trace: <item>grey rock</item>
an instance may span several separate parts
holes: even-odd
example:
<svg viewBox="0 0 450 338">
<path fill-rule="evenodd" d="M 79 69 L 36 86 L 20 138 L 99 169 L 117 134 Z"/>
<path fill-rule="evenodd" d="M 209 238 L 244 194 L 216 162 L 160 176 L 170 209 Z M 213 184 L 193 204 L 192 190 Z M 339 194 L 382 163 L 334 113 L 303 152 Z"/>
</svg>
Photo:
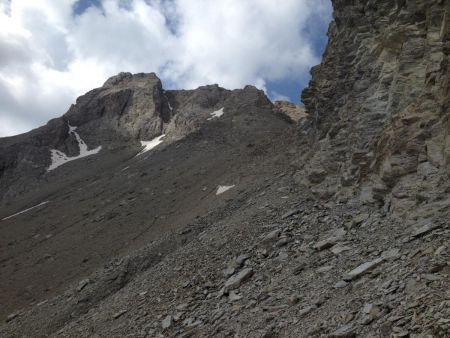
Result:
<svg viewBox="0 0 450 338">
<path fill-rule="evenodd" d="M 240 256 L 236 257 L 235 262 L 238 267 L 242 267 L 244 265 L 245 261 L 246 261 L 251 257 L 248 255 L 244 254 L 242 255 L 238 255 Z"/>
<path fill-rule="evenodd" d="M 320 267 L 315 271 L 318 273 L 325 273 L 330 271 L 335 267 L 328 265 Z"/>
<path fill-rule="evenodd" d="M 281 232 L 279 229 L 276 229 L 269 233 L 262 239 L 262 243 L 265 244 L 270 244 L 276 242 L 280 236 Z"/>
<path fill-rule="evenodd" d="M 233 267 L 230 266 L 226 268 L 223 272 L 223 273 L 225 277 L 229 277 L 235 273 L 236 269 Z"/>
<path fill-rule="evenodd" d="M 367 213 L 363 213 L 356 215 L 352 220 L 352 226 L 357 226 L 359 225 L 368 219 L 370 215 Z"/>
<path fill-rule="evenodd" d="M 332 236 L 318 242 L 313 246 L 313 248 L 319 251 L 327 249 L 333 247 L 337 242 L 342 240 L 347 232 L 342 228 L 335 230 Z"/>
<path fill-rule="evenodd" d="M 8 315 L 6 319 L 6 322 L 9 322 L 13 320 L 19 316 L 19 314 L 18 313 L 14 313 L 9 315 Z"/>
<path fill-rule="evenodd" d="M 381 258 L 383 258 L 385 260 L 395 260 L 395 259 L 400 257 L 400 249 L 396 248 L 392 248 L 394 249 L 387 250 L 381 253 Z"/>
<path fill-rule="evenodd" d="M 428 220 L 424 222 L 421 222 L 426 224 L 420 225 L 414 230 L 411 235 L 412 237 L 417 238 L 421 237 L 440 227 L 440 225 L 436 224 L 430 220 Z"/>
<path fill-rule="evenodd" d="M 340 196 L 344 199 L 352 198 L 354 188 L 359 192 L 357 202 L 366 205 L 383 204 L 392 191 L 391 210 L 395 212 L 411 210 L 417 196 L 437 196 L 446 190 L 438 182 L 447 181 L 449 159 L 447 124 L 443 117 L 447 112 L 447 105 L 442 106 L 439 102 L 447 102 L 448 94 L 446 90 L 447 68 L 441 65 L 448 55 L 448 3 L 444 1 L 431 2 L 424 0 L 415 0 L 409 5 L 384 1 L 375 3 L 368 1 L 358 2 L 334 1 L 334 19 L 328 30 L 329 43 L 321 64 L 311 69 L 312 79 L 301 96 L 308 115 L 304 120 L 301 131 L 305 146 L 304 156 L 300 156 L 298 163 L 304 161 L 302 175 L 304 184 L 311 185 L 319 197 Z M 426 161 L 435 169 L 430 176 L 434 178 L 423 180 L 420 168 Z M 317 179 L 317 172 L 327 172 Z M 429 80 L 435 78 L 433 85 L 427 85 Z M 312 144 L 315 148 L 313 152 L 307 151 Z M 416 20 L 410 19 L 420 13 Z M 435 123 L 425 124 L 432 119 Z"/>
<path fill-rule="evenodd" d="M 293 239 L 288 237 L 284 237 L 282 238 L 274 244 L 276 248 L 277 247 L 280 248 L 285 246 L 291 242 L 293 241 Z"/>
<path fill-rule="evenodd" d="M 170 315 L 169 315 L 164 318 L 165 319 L 161 322 L 161 326 L 163 330 L 167 329 L 171 327 L 172 327 L 173 323 L 173 317 Z"/>
<path fill-rule="evenodd" d="M 355 338 L 356 336 L 356 331 L 354 327 L 350 324 L 343 326 L 338 329 L 330 334 L 329 337 L 330 338 Z"/>
<path fill-rule="evenodd" d="M 286 219 L 299 213 L 300 213 L 301 210 L 299 209 L 295 209 L 291 210 L 287 212 L 281 216 L 281 219 Z"/>
<path fill-rule="evenodd" d="M 306 111 L 304 107 L 298 106 L 290 102 L 284 101 L 275 101 L 274 104 L 274 111 L 275 111 L 286 116 L 291 120 L 294 122 L 298 122 L 302 119 L 307 117 L 307 115 Z"/>
<path fill-rule="evenodd" d="M 341 281 L 337 282 L 334 286 L 334 288 L 338 289 L 343 288 L 345 288 L 348 284 L 348 283 L 344 281 Z"/>
<path fill-rule="evenodd" d="M 344 276 L 344 280 L 346 281 L 350 281 L 359 277 L 370 271 L 382 263 L 385 260 L 382 258 L 377 258 L 377 259 L 362 264 L 350 271 Z"/>
<path fill-rule="evenodd" d="M 227 292 L 236 289 L 240 287 L 242 283 L 246 282 L 253 274 L 254 273 L 252 269 L 250 268 L 245 268 L 236 274 L 232 276 L 225 282 L 224 287 L 224 291 Z"/>
<path fill-rule="evenodd" d="M 83 290 L 90 282 L 90 280 L 88 279 L 82 279 L 84 280 L 80 281 L 77 287 L 77 291 L 79 292 Z"/>
<path fill-rule="evenodd" d="M 231 302 L 234 302 L 242 299 L 243 297 L 242 295 L 235 293 L 237 292 L 231 291 L 230 290 L 228 297 Z"/>
<path fill-rule="evenodd" d="M 183 321 L 183 325 L 187 327 L 187 328 L 191 328 L 196 327 L 203 324 L 201 320 L 196 320 L 193 318 L 188 318 Z"/>
<path fill-rule="evenodd" d="M 305 270 L 307 266 L 306 265 L 303 261 L 302 263 L 300 263 L 294 268 L 293 273 L 294 275 L 298 275 L 303 271 Z"/>
<path fill-rule="evenodd" d="M 336 244 L 338 239 L 334 237 L 332 237 L 318 242 L 315 244 L 314 244 L 313 248 L 319 251 L 324 250 L 330 248 Z"/>
<path fill-rule="evenodd" d="M 121 310 L 119 311 L 114 314 L 113 313 L 113 318 L 116 319 L 117 319 L 122 316 L 129 311 L 125 310 Z"/>
<path fill-rule="evenodd" d="M 342 253 L 343 252 L 351 250 L 351 247 L 343 245 L 334 245 L 330 250 L 334 255 L 338 255 Z"/>
<path fill-rule="evenodd" d="M 298 313 L 299 316 L 304 316 L 308 314 L 314 310 L 315 308 L 316 310 L 316 306 L 308 306 L 306 307 L 301 309 Z"/>
</svg>

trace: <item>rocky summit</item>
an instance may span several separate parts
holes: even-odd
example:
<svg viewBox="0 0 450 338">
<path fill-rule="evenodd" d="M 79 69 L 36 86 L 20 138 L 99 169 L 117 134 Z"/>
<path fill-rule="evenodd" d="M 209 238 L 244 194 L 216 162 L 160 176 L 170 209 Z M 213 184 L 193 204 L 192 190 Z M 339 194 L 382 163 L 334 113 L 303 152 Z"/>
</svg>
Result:
<svg viewBox="0 0 450 338">
<path fill-rule="evenodd" d="M 121 73 L 79 98 L 64 115 L 29 133 L 0 139 L 0 337 L 335 337 L 374 337 L 450 338 L 450 0 L 333 0 L 334 18 L 328 33 L 329 42 L 320 65 L 313 68 L 310 84 L 301 94 L 304 107 L 281 101 L 272 103 L 263 92 L 251 86 L 233 91 L 210 85 L 191 90 L 165 90 L 157 75 Z"/>
</svg>

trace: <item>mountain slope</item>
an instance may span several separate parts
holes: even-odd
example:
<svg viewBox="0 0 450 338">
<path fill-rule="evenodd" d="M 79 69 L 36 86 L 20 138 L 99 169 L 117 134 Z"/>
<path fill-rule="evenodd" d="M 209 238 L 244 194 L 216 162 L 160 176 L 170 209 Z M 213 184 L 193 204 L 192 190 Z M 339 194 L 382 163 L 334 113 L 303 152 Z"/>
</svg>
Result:
<svg viewBox="0 0 450 338">
<path fill-rule="evenodd" d="M 164 91 L 155 74 L 120 74 L 79 99 L 63 118 L 55 120 L 42 129 L 0 142 L 4 169 L 1 184 L 9 191 L 3 195 L 0 247 L 0 300 L 5 324 L 0 327 L 1 337 L 449 337 L 450 325 L 449 238 L 450 198 L 448 157 L 450 1 L 333 0 L 334 21 L 330 24 L 328 45 L 321 65 L 313 68 L 310 86 L 301 94 L 307 112 L 282 102 L 273 106 L 263 93 L 252 87 L 231 91 L 213 85 L 187 91 Z M 52 148 L 76 157 L 79 142 L 69 128 L 73 127 L 90 150 L 102 146 L 100 153 L 72 161 L 47 173 Z M 144 154 L 140 141 L 150 141 L 164 134 L 163 142 Z M 38 156 L 30 158 L 30 143 Z M 295 109 L 296 124 L 288 117 Z"/>
<path fill-rule="evenodd" d="M 155 149 L 141 154 L 135 138 L 127 136 L 125 143 L 119 143 L 112 131 L 111 113 L 99 117 L 84 106 L 84 101 L 94 102 L 91 92 L 77 102 L 77 110 L 73 107 L 61 118 L 76 126 L 86 143 L 104 146 L 99 153 L 67 163 L 48 172 L 41 168 L 44 173 L 33 190 L 2 208 L 2 234 L 0 249 L 2 267 L 1 288 L 9 292 L 1 294 L 2 315 L 52 294 L 83 274 L 89 273 L 112 257 L 161 237 L 169 232 L 185 227 L 196 218 L 223 204 L 223 196 L 215 196 L 219 185 L 235 185 L 237 191 L 244 191 L 247 184 L 258 180 L 258 175 L 268 169 L 258 166 L 287 142 L 291 125 L 273 113 L 271 104 L 260 91 L 250 87 L 232 92 L 212 86 L 197 90 L 219 98 L 213 102 L 199 102 L 196 91 L 181 92 L 179 102 L 175 92 L 171 92 L 176 103 L 190 100 L 191 106 L 180 105 L 187 111 L 197 109 L 196 116 L 174 108 L 175 116 L 186 114 L 168 125 L 165 138 Z M 223 116 L 211 117 L 218 104 L 222 105 Z M 25 213 L 10 217 L 25 209 L 44 203 L 49 202 Z M 73 137 L 69 132 L 64 142 L 70 142 Z M 74 111 L 81 111 L 84 119 L 78 118 Z M 107 83 L 107 92 L 118 91 L 109 87 L 110 79 Z M 234 195 L 233 190 L 226 195 Z M 251 171 L 253 176 L 245 175 Z M 99 131 L 94 133 L 91 128 Z"/>
</svg>

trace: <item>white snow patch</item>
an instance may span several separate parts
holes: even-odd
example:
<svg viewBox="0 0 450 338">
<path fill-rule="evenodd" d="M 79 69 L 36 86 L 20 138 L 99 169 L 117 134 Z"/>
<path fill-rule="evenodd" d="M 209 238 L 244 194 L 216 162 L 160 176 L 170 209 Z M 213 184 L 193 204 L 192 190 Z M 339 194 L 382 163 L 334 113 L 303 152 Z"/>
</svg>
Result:
<svg viewBox="0 0 450 338">
<path fill-rule="evenodd" d="M 218 110 L 213 112 L 209 115 L 211 115 L 211 117 L 207 119 L 209 120 L 213 120 L 212 119 L 221 117 L 224 113 L 224 108 L 222 108 Z"/>
<path fill-rule="evenodd" d="M 47 170 L 48 172 L 55 169 L 60 166 L 68 162 L 76 160 L 85 157 L 96 154 L 102 149 L 102 145 L 96 148 L 88 151 L 88 147 L 76 131 L 77 127 L 71 126 L 69 124 L 69 134 L 73 134 L 78 142 L 79 150 L 79 155 L 71 157 L 68 156 L 64 153 L 58 150 L 54 149 L 51 150 L 51 154 L 52 162 Z"/>
<path fill-rule="evenodd" d="M 31 210 L 44 205 L 50 202 L 48 201 L 46 201 L 39 204 L 29 208 L 21 211 L 19 212 L 4 218 L 1 220 L 3 221 L 14 217 L 27 212 Z"/>
<path fill-rule="evenodd" d="M 230 185 L 232 186 L 218 186 L 218 188 L 216 194 L 217 195 L 219 195 L 235 187 L 235 185 Z"/>
<path fill-rule="evenodd" d="M 165 136 L 165 134 L 163 134 L 155 138 L 150 141 L 141 141 L 141 144 L 144 148 L 141 152 L 136 155 L 137 156 L 138 156 L 154 148 L 158 145 L 164 141 L 162 140 Z"/>
</svg>

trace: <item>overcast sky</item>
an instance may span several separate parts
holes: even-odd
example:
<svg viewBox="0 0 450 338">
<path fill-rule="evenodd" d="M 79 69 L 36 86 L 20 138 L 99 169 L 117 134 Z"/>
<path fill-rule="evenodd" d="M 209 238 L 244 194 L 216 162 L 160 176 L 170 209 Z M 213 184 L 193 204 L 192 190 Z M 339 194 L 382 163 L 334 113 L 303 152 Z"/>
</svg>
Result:
<svg viewBox="0 0 450 338">
<path fill-rule="evenodd" d="M 21 133 L 46 123 L 51 118 L 62 115 L 79 95 L 104 83 L 107 78 L 121 71 L 138 72 L 157 72 L 166 89 L 181 88 L 189 89 L 214 82 L 231 90 L 251 84 L 265 90 L 271 99 L 288 99 L 298 103 L 300 90 L 308 83 L 310 67 L 319 63 L 326 40 L 326 31 L 331 18 L 331 2 L 327 0 L 78 0 L 0 0 L 0 137 Z"/>
</svg>

